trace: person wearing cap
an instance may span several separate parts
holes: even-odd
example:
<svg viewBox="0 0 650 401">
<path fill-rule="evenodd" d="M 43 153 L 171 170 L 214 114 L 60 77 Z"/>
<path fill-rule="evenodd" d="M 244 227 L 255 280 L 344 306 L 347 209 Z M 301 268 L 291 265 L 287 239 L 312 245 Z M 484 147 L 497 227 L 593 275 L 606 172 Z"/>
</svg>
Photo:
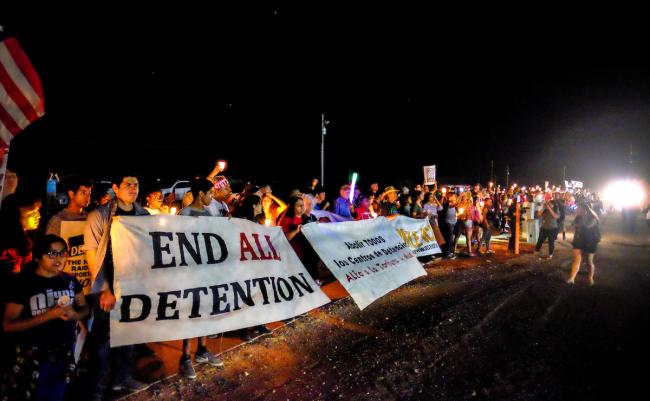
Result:
<svg viewBox="0 0 650 401">
<path fill-rule="evenodd" d="M 380 215 L 385 216 L 389 216 L 393 215 L 398 214 L 398 208 L 397 204 L 398 194 L 399 191 L 392 186 L 387 186 L 385 190 L 382 195 L 383 200 L 380 207 Z"/>
<path fill-rule="evenodd" d="M 207 209 L 211 216 L 222 217 L 226 217 L 230 216 L 230 212 L 227 200 L 232 192 L 229 182 L 225 176 L 216 176 L 213 180 L 213 197 L 210 203 L 203 208 Z"/>
<path fill-rule="evenodd" d="M 354 207 L 350 201 L 350 185 L 346 184 L 340 187 L 340 196 L 335 200 L 334 209 L 334 213 L 339 215 L 345 217 L 352 219 L 353 218 L 352 214 L 354 211 Z"/>
</svg>

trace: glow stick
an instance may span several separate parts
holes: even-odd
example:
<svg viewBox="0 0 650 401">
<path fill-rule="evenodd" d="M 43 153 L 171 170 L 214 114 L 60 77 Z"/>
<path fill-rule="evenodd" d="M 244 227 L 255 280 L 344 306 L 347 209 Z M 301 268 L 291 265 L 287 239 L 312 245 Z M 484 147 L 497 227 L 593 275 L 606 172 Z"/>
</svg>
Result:
<svg viewBox="0 0 650 401">
<path fill-rule="evenodd" d="M 357 173 L 353 173 L 351 184 L 350 195 L 350 201 L 351 203 L 354 199 L 354 196 L 355 188 L 357 177 L 358 176 Z"/>
</svg>

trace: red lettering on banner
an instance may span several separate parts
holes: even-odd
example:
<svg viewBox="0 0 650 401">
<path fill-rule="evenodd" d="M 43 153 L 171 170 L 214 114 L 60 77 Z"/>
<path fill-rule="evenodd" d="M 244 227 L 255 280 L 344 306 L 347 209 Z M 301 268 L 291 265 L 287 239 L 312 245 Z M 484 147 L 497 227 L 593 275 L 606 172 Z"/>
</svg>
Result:
<svg viewBox="0 0 650 401">
<path fill-rule="evenodd" d="M 280 256 L 277 252 L 273 246 L 269 235 L 265 235 L 265 238 L 269 247 L 271 250 L 273 255 L 273 259 L 280 261 L 281 260 Z"/>
<path fill-rule="evenodd" d="M 255 233 L 252 234 L 252 235 L 255 241 L 258 250 L 260 254 L 260 258 L 263 260 L 267 260 L 272 259 L 272 255 L 270 253 L 266 254 L 264 252 L 260 243 L 259 238 L 259 234 Z"/>
<path fill-rule="evenodd" d="M 260 259 L 256 254 L 253 249 L 253 248 L 250 243 L 245 234 L 246 233 L 240 233 L 240 242 L 241 254 L 240 261 L 244 261 L 248 260 L 245 256 L 245 252 L 249 252 L 251 255 L 251 259 L 254 260 L 258 260 Z"/>
</svg>

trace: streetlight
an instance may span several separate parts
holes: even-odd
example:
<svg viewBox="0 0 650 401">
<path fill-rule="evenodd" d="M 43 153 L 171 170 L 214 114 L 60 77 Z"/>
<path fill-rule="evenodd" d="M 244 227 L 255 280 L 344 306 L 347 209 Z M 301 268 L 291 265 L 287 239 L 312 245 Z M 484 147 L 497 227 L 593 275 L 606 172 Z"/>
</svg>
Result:
<svg viewBox="0 0 650 401">
<path fill-rule="evenodd" d="M 326 131 L 326 126 L 330 122 L 326 120 L 323 112 L 321 115 L 321 182 L 321 186 L 325 187 L 324 176 L 324 147 Z"/>
</svg>

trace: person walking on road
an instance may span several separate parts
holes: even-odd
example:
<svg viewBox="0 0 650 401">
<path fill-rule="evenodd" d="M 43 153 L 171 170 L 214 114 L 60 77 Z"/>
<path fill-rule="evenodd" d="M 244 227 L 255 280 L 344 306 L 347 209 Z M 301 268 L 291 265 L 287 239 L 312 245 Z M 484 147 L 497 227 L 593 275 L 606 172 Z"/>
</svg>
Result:
<svg viewBox="0 0 650 401">
<path fill-rule="evenodd" d="M 549 253 L 548 258 L 552 258 L 554 251 L 554 245 L 558 232 L 558 220 L 560 216 L 559 209 L 554 200 L 546 200 L 543 205 L 541 210 L 537 212 L 538 216 L 542 219 L 540 229 L 539 238 L 535 248 L 536 252 L 539 256 L 542 245 L 548 237 L 549 249 Z"/>
<path fill-rule="evenodd" d="M 577 210 L 577 216 L 573 224 L 576 227 L 573 242 L 573 261 L 570 275 L 566 283 L 574 284 L 576 276 L 579 270 L 581 263 L 583 254 L 587 256 L 587 260 L 589 267 L 589 284 L 594 285 L 594 275 L 595 271 L 594 258 L 598 244 L 600 240 L 599 220 L 597 214 L 585 203 L 579 203 Z"/>
</svg>

